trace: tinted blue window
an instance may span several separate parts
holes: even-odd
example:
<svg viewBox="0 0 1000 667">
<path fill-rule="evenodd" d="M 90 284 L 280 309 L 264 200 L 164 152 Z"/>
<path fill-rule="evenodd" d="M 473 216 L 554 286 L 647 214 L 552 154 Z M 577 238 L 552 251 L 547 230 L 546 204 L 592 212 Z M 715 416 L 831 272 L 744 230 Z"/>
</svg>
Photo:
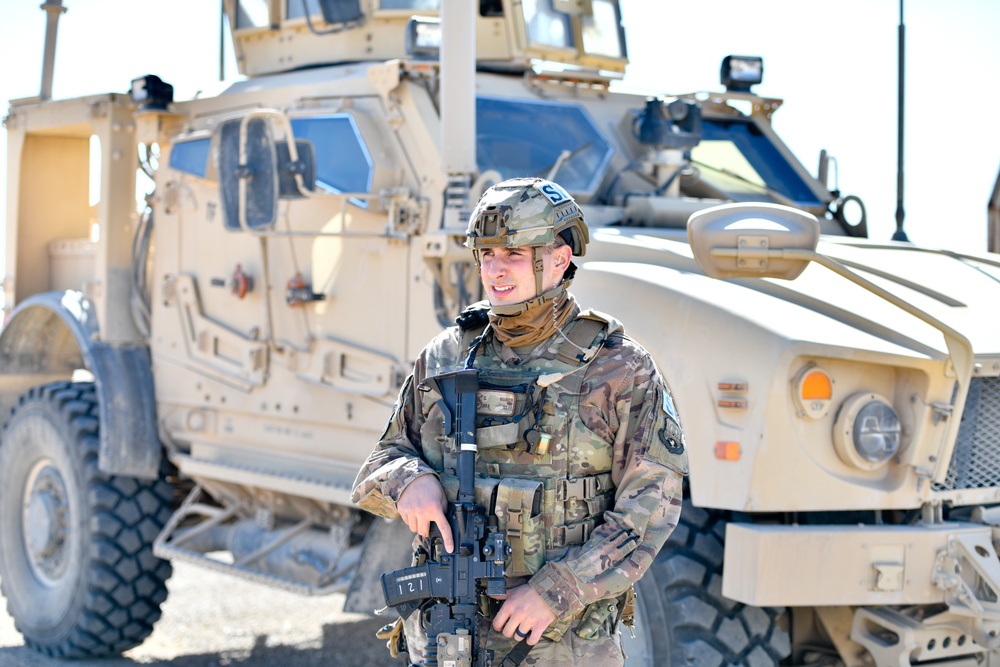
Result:
<svg viewBox="0 0 1000 667">
<path fill-rule="evenodd" d="M 370 192 L 373 172 L 373 163 L 353 118 L 347 114 L 293 119 L 292 124 L 295 139 L 306 139 L 313 143 L 316 160 L 316 187 L 335 192 Z"/>
<path fill-rule="evenodd" d="M 733 144 L 757 173 L 768 187 L 801 205 L 818 206 L 823 205 L 771 142 L 750 122 L 738 120 L 726 121 L 705 119 L 703 123 L 703 141 L 727 141 Z M 711 165 L 724 169 L 727 165 Z"/>
<path fill-rule="evenodd" d="M 171 150 L 169 166 L 173 169 L 195 175 L 202 178 L 206 176 L 207 164 L 211 140 L 207 138 L 175 143 Z"/>
<path fill-rule="evenodd" d="M 584 109 L 578 105 L 543 101 L 502 99 L 478 96 L 476 105 L 477 123 L 477 161 L 480 171 L 491 169 L 498 171 L 503 178 L 530 176 L 546 177 L 564 150 L 571 152 L 551 178 L 570 192 L 592 192 L 596 187 L 614 151 L 598 130 Z"/>
</svg>

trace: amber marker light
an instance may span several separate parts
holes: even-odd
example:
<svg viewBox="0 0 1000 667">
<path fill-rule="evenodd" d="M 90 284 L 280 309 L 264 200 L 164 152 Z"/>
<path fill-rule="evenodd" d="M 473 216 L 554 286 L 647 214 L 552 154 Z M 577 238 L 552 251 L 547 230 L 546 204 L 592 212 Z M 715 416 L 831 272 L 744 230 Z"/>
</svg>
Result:
<svg viewBox="0 0 1000 667">
<path fill-rule="evenodd" d="M 726 441 L 720 441 L 715 444 L 715 455 L 717 459 L 728 461 L 739 461 L 741 454 L 741 449 L 738 442 Z"/>
<path fill-rule="evenodd" d="M 815 420 L 825 417 L 829 412 L 832 401 L 832 381 L 828 373 L 816 366 L 808 366 L 797 374 L 793 381 L 793 392 L 800 416 Z"/>
</svg>

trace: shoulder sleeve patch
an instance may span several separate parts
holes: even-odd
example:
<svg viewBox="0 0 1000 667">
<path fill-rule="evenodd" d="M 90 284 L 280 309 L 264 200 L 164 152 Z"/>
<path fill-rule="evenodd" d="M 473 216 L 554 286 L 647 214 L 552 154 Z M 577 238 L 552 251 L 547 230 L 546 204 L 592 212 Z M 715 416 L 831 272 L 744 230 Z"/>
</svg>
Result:
<svg viewBox="0 0 1000 667">
<path fill-rule="evenodd" d="M 651 460 L 664 465 L 683 475 L 688 474 L 689 470 L 687 453 L 683 433 L 673 401 L 668 390 L 660 386 L 661 399 L 657 408 L 647 456 Z"/>
<path fill-rule="evenodd" d="M 680 421 L 671 395 L 669 391 L 662 391 L 662 409 L 672 420 L 678 423 Z"/>
</svg>

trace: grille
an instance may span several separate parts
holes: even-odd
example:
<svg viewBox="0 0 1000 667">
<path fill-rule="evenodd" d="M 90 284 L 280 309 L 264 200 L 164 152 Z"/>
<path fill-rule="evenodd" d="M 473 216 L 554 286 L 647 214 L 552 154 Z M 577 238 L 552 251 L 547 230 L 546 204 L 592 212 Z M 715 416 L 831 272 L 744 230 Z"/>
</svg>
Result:
<svg viewBox="0 0 1000 667">
<path fill-rule="evenodd" d="M 968 393 L 956 444 L 945 481 L 941 484 L 935 484 L 934 489 L 940 491 L 1000 487 L 1000 378 L 973 378 Z"/>
</svg>

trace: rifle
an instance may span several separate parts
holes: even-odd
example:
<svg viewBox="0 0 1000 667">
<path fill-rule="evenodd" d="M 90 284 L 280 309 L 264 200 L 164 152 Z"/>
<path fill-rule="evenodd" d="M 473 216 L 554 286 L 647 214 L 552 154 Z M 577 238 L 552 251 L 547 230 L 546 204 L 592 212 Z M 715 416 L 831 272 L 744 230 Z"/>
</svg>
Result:
<svg viewBox="0 0 1000 667">
<path fill-rule="evenodd" d="M 457 452 L 459 488 L 456 500 L 450 503 L 446 515 L 454 538 L 455 554 L 445 554 L 440 530 L 434 524 L 430 531 L 431 553 L 417 551 L 417 565 L 381 575 L 381 581 L 386 604 L 395 608 L 404 620 L 417 609 L 424 609 L 427 639 L 425 650 L 428 666 L 437 665 L 439 655 L 446 665 L 457 667 L 490 667 L 493 663 L 491 652 L 480 650 L 476 633 L 476 617 L 480 595 L 497 596 L 506 594 L 505 570 L 510 548 L 494 517 L 487 518 L 487 509 L 475 503 L 474 490 L 476 439 L 476 403 L 479 386 L 478 370 L 464 369 L 426 378 L 418 388 L 423 391 L 435 390 L 443 397 L 437 402 L 445 419 L 445 434 L 452 438 Z M 531 648 L 523 641 L 499 664 L 517 664 Z"/>
</svg>

